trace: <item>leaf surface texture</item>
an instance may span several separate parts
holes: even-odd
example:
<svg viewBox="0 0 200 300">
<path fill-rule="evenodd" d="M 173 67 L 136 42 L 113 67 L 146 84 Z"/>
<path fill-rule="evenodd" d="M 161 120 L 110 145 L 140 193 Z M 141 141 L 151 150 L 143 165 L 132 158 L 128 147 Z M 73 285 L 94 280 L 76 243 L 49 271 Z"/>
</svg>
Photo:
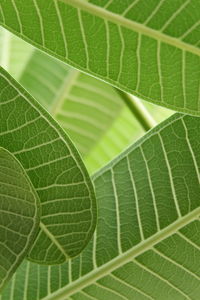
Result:
<svg viewBox="0 0 200 300">
<path fill-rule="evenodd" d="M 35 238 L 38 231 L 40 214 L 39 203 L 39 199 L 27 175 L 24 171 L 21 165 L 14 156 L 4 149 L 0 147 L 0 291 L 14 273 L 19 265 L 26 256 Z"/>
<path fill-rule="evenodd" d="M 60 263 L 71 257 L 78 255 L 87 244 L 93 233 L 96 223 L 96 202 L 92 183 L 79 154 L 66 134 L 45 110 L 15 81 L 9 76 L 7 72 L 1 69 L 0 82 L 0 116 L 1 120 L 0 135 L 0 145 L 10 151 L 21 163 L 29 177 L 40 199 L 42 213 L 40 227 L 41 229 L 33 246 L 29 254 L 29 258 L 35 261 L 43 263 Z"/>
<path fill-rule="evenodd" d="M 200 292 L 200 246 L 199 241 L 200 225 L 199 221 L 200 209 L 199 195 L 200 191 L 200 173 L 199 138 L 200 123 L 199 118 L 176 114 L 146 134 L 146 135 L 100 171 L 93 177 L 99 205 L 99 212 L 98 225 L 93 239 L 80 256 L 60 266 L 47 267 L 25 262 L 17 272 L 12 282 L 3 294 L 1 300 L 13 299 L 26 299 L 31 295 L 31 299 L 60 300 L 71 299 L 75 300 L 106 299 L 115 299 L 119 300 L 130 299 L 178 299 L 182 300 L 189 299 L 198 300 Z M 28 288 L 19 290 L 15 288 L 19 281 L 23 282 L 28 277 Z"/>
<path fill-rule="evenodd" d="M 132 113 L 116 91 L 116 89 L 103 82 L 72 69 L 63 63 L 48 55 L 37 50 L 33 51 L 33 47 L 9 32 L 3 28 L 0 29 L 0 44 L 4 45 L 0 50 L 0 57 L 8 56 L 6 65 L 4 62 L 6 69 L 36 100 L 40 102 L 60 124 L 64 128 L 71 138 L 82 155 L 88 169 L 93 172 L 104 165 L 140 136 L 141 136 L 143 131 L 140 127 L 140 123 L 134 118 Z M 157 122 L 161 121 L 171 114 L 172 112 L 162 107 L 155 108 L 153 104 L 144 102 L 144 105 L 148 111 Z M 6 49 L 9 49 L 8 53 Z"/>
<path fill-rule="evenodd" d="M 1 0 L 0 20 L 2 25 L 22 38 L 39 48 L 81 70 L 106 81 L 124 90 L 151 102 L 176 110 L 199 116 L 200 56 L 200 42 L 199 38 L 200 18 L 200 2 L 196 0 L 159 1 L 129 0 L 125 1 L 93 0 L 89 1 L 81 0 L 29 0 L 25 6 L 23 0 Z"/>
</svg>

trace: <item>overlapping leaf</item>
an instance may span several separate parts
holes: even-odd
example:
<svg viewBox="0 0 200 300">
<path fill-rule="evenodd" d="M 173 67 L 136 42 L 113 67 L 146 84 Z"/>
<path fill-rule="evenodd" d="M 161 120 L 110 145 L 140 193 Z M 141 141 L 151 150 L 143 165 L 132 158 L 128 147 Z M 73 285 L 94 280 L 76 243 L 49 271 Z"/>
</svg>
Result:
<svg viewBox="0 0 200 300">
<path fill-rule="evenodd" d="M 80 0 L 29 0 L 25 5 L 23 0 L 2 0 L 0 5 L 1 11 L 0 20 L 2 25 L 22 38 L 54 56 L 86 72 L 104 80 L 124 90 L 132 93 L 148 101 L 177 110 L 193 114 L 200 114 L 199 105 L 200 65 L 199 33 L 200 19 L 200 4 L 199 0 L 158 1 L 129 0 L 125 1 L 111 0 L 92 0 L 88 1 Z"/>
<path fill-rule="evenodd" d="M 0 289 L 1 291 L 5 284 L 14 273 L 19 265 L 25 257 L 33 243 L 39 228 L 39 222 L 40 212 L 39 199 L 27 175 L 18 161 L 9 152 L 2 148 L 0 148 Z"/>
<path fill-rule="evenodd" d="M 96 224 L 96 203 L 92 183 L 77 151 L 70 140 L 61 128 L 57 124 L 42 108 L 34 99 L 21 88 L 21 86 L 10 77 L 7 72 L 1 69 L 0 80 L 0 145 L 13 153 L 23 166 L 36 190 L 41 202 L 42 215 L 40 226 L 40 231 L 29 254 L 29 258 L 36 261 L 44 263 L 59 263 L 79 254 L 88 242 L 92 235 Z"/>
<path fill-rule="evenodd" d="M 124 104 L 120 97 L 112 87 L 93 78 L 67 67 L 62 63 L 38 51 L 35 51 L 29 61 L 25 69 L 20 78 L 20 82 L 39 102 L 45 106 L 50 113 L 66 131 L 75 143 L 82 155 L 86 156 L 111 126 L 114 121 L 120 114 Z"/>
<path fill-rule="evenodd" d="M 10 73 L 17 81 L 26 65 L 26 64 L 30 57 L 34 48 L 29 44 L 24 41 L 3 28 L 2 26 L 0 29 L 0 65 Z"/>
<path fill-rule="evenodd" d="M 176 114 L 152 130 L 144 137 L 95 175 L 94 179 L 99 205 L 99 221 L 93 240 L 87 247 L 80 256 L 60 266 L 47 267 L 25 262 L 20 268 L 9 286 L 2 295 L 1 300 L 41 299 L 46 300 L 63 300 L 68 299 L 78 300 L 103 299 L 113 300 L 138 299 L 142 300 L 151 299 L 165 300 L 170 299 L 182 300 L 189 299 L 198 300 L 200 292 L 200 224 L 199 220 L 200 212 L 200 202 L 199 198 L 200 188 L 200 166 L 199 145 L 200 119 L 193 117 Z M 20 281 L 21 289 L 17 288 Z"/>
<path fill-rule="evenodd" d="M 119 153 L 137 138 L 142 135 L 142 131 L 139 125 L 126 105 L 122 101 L 115 89 L 102 82 L 90 77 L 72 70 L 62 63 L 46 54 L 40 52 L 36 50 L 32 52 L 32 46 L 26 43 L 2 28 L 0 31 L 0 44 L 4 45 L 0 50 L 0 57 L 8 56 L 7 69 L 22 85 L 32 95 L 41 103 L 66 130 L 84 157 L 85 162 L 91 173 L 101 167 Z M 170 111 L 159 107 L 155 110 L 154 106 L 149 103 L 145 103 L 147 109 L 154 119 L 159 122 L 170 115 Z M 27 55 L 29 55 L 29 59 L 27 61 Z M 75 74 L 74 80 L 71 80 Z M 9 51 L 5 53 L 7 48 Z"/>
<path fill-rule="evenodd" d="M 120 95 L 114 88 L 91 77 L 69 68 L 62 63 L 49 56 L 38 51 L 34 51 L 27 64 L 19 80 L 22 85 L 43 105 L 68 133 L 85 159 L 86 163 L 90 170 L 95 170 L 101 167 L 119 153 L 136 138 L 142 134 L 142 131 Z M 152 104 L 146 103 L 147 108 L 150 114 L 159 122 L 169 116 L 171 112 L 160 107 L 155 110 Z"/>
</svg>

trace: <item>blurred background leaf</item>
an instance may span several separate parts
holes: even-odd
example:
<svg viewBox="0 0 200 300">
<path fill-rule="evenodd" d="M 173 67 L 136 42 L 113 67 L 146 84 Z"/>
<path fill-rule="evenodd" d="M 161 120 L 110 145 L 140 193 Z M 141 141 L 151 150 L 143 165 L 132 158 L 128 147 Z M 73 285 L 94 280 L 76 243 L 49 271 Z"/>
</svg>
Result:
<svg viewBox="0 0 200 300">
<path fill-rule="evenodd" d="M 144 134 L 144 130 L 114 88 L 103 82 L 76 70 L 38 50 L 12 34 L 1 27 L 0 32 L 0 61 L 2 66 L 9 71 L 14 78 L 20 82 L 23 87 L 43 105 L 67 132 L 81 153 L 90 172 L 92 173 L 112 159 L 137 139 Z M 169 110 L 156 106 L 152 104 L 141 101 L 141 102 L 157 124 L 168 117 L 173 113 Z"/>
</svg>

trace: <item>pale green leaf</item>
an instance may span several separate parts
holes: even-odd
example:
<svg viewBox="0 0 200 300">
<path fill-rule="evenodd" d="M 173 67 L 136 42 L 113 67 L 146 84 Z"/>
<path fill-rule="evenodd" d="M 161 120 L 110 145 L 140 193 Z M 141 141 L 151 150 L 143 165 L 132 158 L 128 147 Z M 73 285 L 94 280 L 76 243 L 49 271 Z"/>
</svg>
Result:
<svg viewBox="0 0 200 300">
<path fill-rule="evenodd" d="M 143 132 L 132 114 L 127 107 L 118 93 L 115 89 L 100 81 L 74 70 L 72 70 L 57 60 L 39 51 L 34 51 L 22 73 L 20 79 L 20 83 L 43 105 L 68 133 L 74 142 L 83 156 L 90 171 L 93 171 L 101 167 L 115 156 L 131 143 L 139 136 L 141 136 Z M 170 111 L 160 107 L 156 109 L 152 104 L 145 103 L 149 112 L 158 122 L 170 115 Z"/>
<path fill-rule="evenodd" d="M 200 18 L 200 0 L 181 0 L 173 1 L 169 0 L 161 1 L 128 0 L 124 1 L 114 0 L 93 0 L 89 1 L 81 0 L 28 0 L 27 6 L 23 0 L 2 0 L 0 8 L 0 22 L 6 28 L 37 47 L 81 70 L 104 80 L 124 90 L 132 93 L 148 101 L 176 110 L 196 115 L 200 115 L 199 102 L 200 70 L 200 43 L 199 36 Z"/>
<path fill-rule="evenodd" d="M 112 125 L 110 129 L 106 131 L 104 136 L 92 150 L 89 155 L 85 157 L 85 163 L 90 172 L 93 173 L 99 169 L 115 157 L 120 154 L 123 150 L 129 146 L 144 134 L 139 122 L 133 117 L 133 115 L 127 106 L 124 106 L 119 116 Z M 159 107 L 155 108 L 154 104 L 147 103 L 143 103 L 147 108 L 148 112 L 152 115 L 156 122 L 160 122 L 164 120 L 172 114 L 172 111 Z"/>
<path fill-rule="evenodd" d="M 23 40 L 14 35 L 2 27 L 0 29 L 0 65 L 5 69 L 16 79 L 18 79 L 23 71 L 24 68 L 32 53 L 34 48 Z"/>
<path fill-rule="evenodd" d="M 200 163 L 199 146 L 200 118 L 193 117 L 176 114 L 152 130 L 136 143 L 109 164 L 94 176 L 94 180 L 99 206 L 99 216 L 97 229 L 93 239 L 80 256 L 63 265 L 47 267 L 25 262 L 16 273 L 14 278 L 3 294 L 0 300 L 19 300 L 23 299 L 40 300 L 91 300 L 118 300 L 133 299 L 144 300 L 148 299 L 161 300 L 184 300 L 189 299 L 198 300 L 200 293 L 200 226 L 199 218 L 200 214 Z M 20 282 L 21 288 L 17 288 Z"/>
<path fill-rule="evenodd" d="M 60 122 L 75 143 L 82 155 L 88 168 L 92 172 L 101 167 L 119 153 L 136 139 L 141 136 L 143 132 L 133 115 L 122 101 L 115 89 L 102 82 L 73 70 L 52 57 L 36 50 L 32 52 L 32 47 L 10 33 L 9 40 L 12 46 L 9 50 L 7 71 L 16 78 L 29 93 L 33 96 Z M 158 123 L 170 115 L 170 111 L 160 107 L 155 108 L 152 104 L 145 102 L 144 104 L 149 112 Z M 9 34 L 3 27 L 0 31 L 4 33 L 1 39 L 0 35 L 0 43 L 6 45 L 7 41 L 5 31 Z M 23 53 L 29 53 L 29 60 Z M 73 73 L 76 79 L 71 81 Z M 15 68 L 19 65 L 24 68 Z M 72 98 L 76 97 L 76 103 Z M 18 64 L 14 64 L 17 60 Z"/>
<path fill-rule="evenodd" d="M 68 67 L 61 62 L 37 50 L 32 51 L 32 47 L 27 51 L 27 46 L 24 41 L 17 38 L 6 30 L 1 27 L 0 34 L 0 44 L 5 45 L 0 50 L 1 63 L 5 66 L 7 70 L 14 78 L 18 80 L 25 89 L 50 112 L 52 116 L 56 119 L 67 132 L 75 143 L 82 155 L 86 156 L 98 142 L 112 125 L 115 120 L 120 114 L 125 105 L 113 88 L 102 82 L 79 72 Z M 24 69 L 14 68 L 16 59 Z M 29 53 L 29 58 L 23 56 L 25 51 Z M 4 51 L 7 54 L 7 58 L 4 57 Z M 21 51 L 14 51 L 18 49 Z"/>
<path fill-rule="evenodd" d="M 83 163 L 77 151 L 66 134 L 44 109 L 16 82 L 10 76 L 7 72 L 1 69 L 0 84 L 0 145 L 13 153 L 23 166 L 36 190 L 41 202 L 42 213 L 40 227 L 40 231 L 29 255 L 30 259 L 43 263 L 59 263 L 77 255 L 82 251 L 92 236 L 96 223 L 96 202 L 92 183 Z"/>
<path fill-rule="evenodd" d="M 69 68 L 62 63 L 54 59 L 39 51 L 35 51 L 31 57 L 23 73 L 21 74 L 20 83 L 50 112 L 51 116 L 57 120 L 61 126 L 70 136 L 78 148 L 82 155 L 86 156 L 111 126 L 114 121 L 120 114 L 124 104 L 120 97 L 112 87 L 92 77 L 90 77 L 76 70 Z"/>
<path fill-rule="evenodd" d="M 26 256 L 34 240 L 39 229 L 39 218 L 40 216 L 39 201 L 38 197 L 27 175 L 24 171 L 21 165 L 14 156 L 4 149 L 0 147 L 0 289 L 1 291 L 5 284 L 15 272 L 17 268 Z"/>
</svg>

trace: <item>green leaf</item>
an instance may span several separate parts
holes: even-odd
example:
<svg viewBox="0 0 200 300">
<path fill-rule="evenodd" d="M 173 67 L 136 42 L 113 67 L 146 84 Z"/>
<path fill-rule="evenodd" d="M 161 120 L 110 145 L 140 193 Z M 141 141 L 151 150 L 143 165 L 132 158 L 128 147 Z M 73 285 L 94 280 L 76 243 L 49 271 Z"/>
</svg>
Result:
<svg viewBox="0 0 200 300">
<path fill-rule="evenodd" d="M 200 13 L 200 4 L 199 0 L 185 1 L 159 1 L 129 0 L 125 1 L 93 0 L 89 1 L 77 0 L 53 0 L 49 1 L 43 0 L 29 0 L 26 6 L 23 0 L 1 0 L 0 21 L 3 26 L 35 46 L 81 70 L 106 81 L 124 90 L 132 93 L 148 101 L 176 110 L 196 115 L 200 115 L 199 102 L 200 68 L 199 29 Z"/>
<path fill-rule="evenodd" d="M 142 131 L 137 123 L 134 119 L 132 114 L 127 107 L 116 89 L 103 82 L 72 69 L 55 59 L 41 52 L 36 50 L 31 56 L 19 80 L 23 87 L 41 103 L 62 126 L 70 136 L 87 162 L 90 170 L 101 167 L 121 151 L 132 142 L 134 137 L 141 135 Z M 160 107 L 156 111 L 152 104 L 147 103 L 149 112 L 160 121 L 170 115 L 170 112 Z M 104 151 L 99 152 L 99 147 Z"/>
<path fill-rule="evenodd" d="M 68 133 L 83 156 L 87 155 L 111 126 L 114 121 L 120 114 L 124 104 L 120 97 L 112 87 L 94 78 L 88 76 L 76 70 L 69 68 L 62 63 L 54 59 L 39 51 L 34 51 L 23 73 L 21 74 L 20 83 L 48 110 L 53 118 L 56 119 L 63 129 Z"/>
<path fill-rule="evenodd" d="M 61 125 L 67 132 L 75 143 L 82 155 L 87 156 L 88 154 L 103 137 L 121 113 L 125 106 L 121 99 L 113 88 L 102 82 L 70 68 L 59 61 L 37 50 L 32 51 L 32 47 L 10 33 L 1 27 L 0 34 L 0 54 L 1 62 L 6 68 L 9 73 L 38 101 L 42 104 Z M 29 55 L 28 60 L 25 54 L 27 51 Z M 24 67 L 19 68 L 19 64 Z"/>
<path fill-rule="evenodd" d="M 169 299 L 184 300 L 189 299 L 198 300 L 200 292 L 200 197 L 200 164 L 199 145 L 200 119 L 179 114 L 175 114 L 148 133 L 134 145 L 129 148 L 94 176 L 94 180 L 99 206 L 99 216 L 97 229 L 93 239 L 80 256 L 63 265 L 47 267 L 25 262 L 16 273 L 14 278 L 3 294 L 1 300 L 41 299 L 46 300 L 85 300 L 96 299 L 101 300 L 150 299 L 165 300 Z M 17 288 L 20 281 L 21 289 Z"/>
<path fill-rule="evenodd" d="M 24 41 L 3 28 L 4 27 L 0 27 L 0 65 L 10 73 L 17 81 L 26 65 L 26 64 L 30 57 L 32 53 L 34 48 L 29 44 Z"/>
<path fill-rule="evenodd" d="M 29 249 L 34 241 L 39 228 L 39 199 L 27 175 L 24 171 L 20 163 L 16 160 L 14 156 L 4 149 L 0 147 L 0 291 L 14 273 L 19 265 L 27 255 Z"/>
<path fill-rule="evenodd" d="M 85 159 L 85 163 L 87 167 L 90 171 L 92 173 L 99 169 L 111 160 L 118 155 L 126 148 L 135 142 L 139 138 L 144 134 L 142 128 L 135 118 L 133 118 L 133 115 L 126 105 L 121 112 L 120 116 L 116 119 L 111 128 L 106 132 L 104 136 L 95 147 L 89 154 Z M 164 120 L 171 115 L 172 115 L 172 111 L 159 107 L 155 108 L 153 104 L 148 103 L 144 103 L 148 111 L 153 117 L 156 121 L 160 122 Z"/>
<path fill-rule="evenodd" d="M 0 44 L 5 46 L 0 49 L 0 58 L 4 48 L 8 49 L 7 71 L 13 75 L 15 79 L 19 81 L 25 89 L 49 111 L 58 122 L 60 121 L 61 126 L 66 127 L 66 131 L 75 143 L 81 153 L 90 172 L 94 172 L 118 154 L 135 140 L 143 134 L 139 124 L 133 117 L 133 115 L 119 96 L 115 88 L 111 87 L 107 84 L 73 70 L 54 58 L 37 50 L 33 51 L 32 46 L 28 44 L 11 34 L 5 29 L 1 28 L 0 33 Z M 171 114 L 172 112 L 161 107 L 156 108 L 152 104 L 145 102 L 144 104 L 149 112 L 156 121 L 161 121 Z M 77 76 L 76 80 L 71 80 L 73 74 Z M 76 103 L 72 98 L 76 97 Z M 84 117 L 82 113 L 84 107 Z"/>
<path fill-rule="evenodd" d="M 0 85 L 1 94 L 0 95 L 0 145 L 12 152 L 21 163 L 36 190 L 41 202 L 42 212 L 40 227 L 40 231 L 29 254 L 29 258 L 40 263 L 60 263 L 65 261 L 71 257 L 78 255 L 86 245 L 92 236 L 96 223 L 96 202 L 92 183 L 83 163 L 77 151 L 66 134 L 50 116 L 17 82 L 12 79 L 8 73 L 1 68 Z"/>
</svg>

